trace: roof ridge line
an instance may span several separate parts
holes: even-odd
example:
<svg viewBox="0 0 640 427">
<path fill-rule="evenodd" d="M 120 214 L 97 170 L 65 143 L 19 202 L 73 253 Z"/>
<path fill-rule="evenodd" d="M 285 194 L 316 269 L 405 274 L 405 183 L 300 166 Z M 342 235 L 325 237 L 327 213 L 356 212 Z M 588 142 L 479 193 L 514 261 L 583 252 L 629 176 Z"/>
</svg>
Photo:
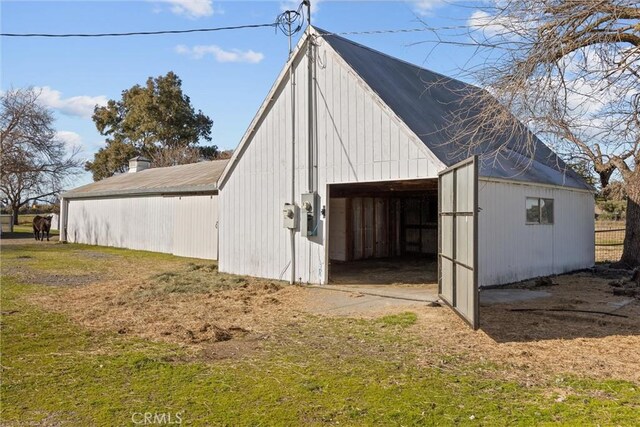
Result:
<svg viewBox="0 0 640 427">
<path fill-rule="evenodd" d="M 318 27 L 312 27 L 319 31 L 318 35 L 322 37 L 326 36 L 338 38 L 343 41 L 385 57 L 404 64 L 421 71 L 425 71 L 434 74 L 451 81 L 456 81 L 468 85 L 478 87 L 474 85 L 451 77 L 425 67 L 422 67 L 403 59 L 395 57 L 391 55 L 344 37 L 336 33 L 331 32 Z"/>
</svg>

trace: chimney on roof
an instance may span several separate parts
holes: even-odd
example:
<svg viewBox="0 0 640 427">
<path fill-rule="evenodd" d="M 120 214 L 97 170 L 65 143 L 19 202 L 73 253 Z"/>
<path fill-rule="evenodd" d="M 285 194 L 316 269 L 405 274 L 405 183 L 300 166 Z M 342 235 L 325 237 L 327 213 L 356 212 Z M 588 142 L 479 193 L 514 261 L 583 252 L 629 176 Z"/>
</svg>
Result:
<svg viewBox="0 0 640 427">
<path fill-rule="evenodd" d="M 150 160 L 142 156 L 137 156 L 129 160 L 129 168 L 128 173 L 135 173 L 150 168 L 151 164 Z"/>
</svg>

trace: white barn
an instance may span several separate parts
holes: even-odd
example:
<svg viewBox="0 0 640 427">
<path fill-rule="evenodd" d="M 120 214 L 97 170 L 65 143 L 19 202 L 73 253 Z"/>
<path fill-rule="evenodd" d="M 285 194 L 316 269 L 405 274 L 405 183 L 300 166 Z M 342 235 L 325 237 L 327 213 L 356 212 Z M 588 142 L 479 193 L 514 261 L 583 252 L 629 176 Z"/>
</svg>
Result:
<svg viewBox="0 0 640 427">
<path fill-rule="evenodd" d="M 533 160 L 524 162 L 525 153 L 513 142 L 498 164 L 480 154 L 467 160 L 455 153 L 443 130 L 458 89 L 467 85 L 312 27 L 297 46 L 250 125 L 220 178 L 220 271 L 306 283 L 325 284 L 332 280 L 333 268 L 361 260 L 390 259 L 401 265 L 403 257 L 425 256 L 424 267 L 433 269 L 443 298 L 473 323 L 477 287 L 495 285 L 590 267 L 594 264 L 594 191 L 538 139 Z"/>
<path fill-rule="evenodd" d="M 149 168 L 150 162 L 141 156 L 130 160 L 129 172 L 113 176 L 72 190 L 62 195 L 60 225 L 61 241 L 161 252 L 181 256 L 215 260 L 218 256 L 218 196 L 217 181 L 228 160 L 220 160 L 160 168 Z"/>
</svg>

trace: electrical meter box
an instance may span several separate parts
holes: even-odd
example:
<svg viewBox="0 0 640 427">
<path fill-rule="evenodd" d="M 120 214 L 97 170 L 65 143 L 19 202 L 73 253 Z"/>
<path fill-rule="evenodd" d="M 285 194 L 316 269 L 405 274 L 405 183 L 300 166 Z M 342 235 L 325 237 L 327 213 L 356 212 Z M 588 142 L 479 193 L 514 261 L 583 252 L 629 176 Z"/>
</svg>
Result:
<svg viewBox="0 0 640 427">
<path fill-rule="evenodd" d="M 295 230 L 297 228 L 298 212 L 298 207 L 294 204 L 288 203 L 284 203 L 282 214 L 283 216 L 283 227 L 289 229 Z"/>
<path fill-rule="evenodd" d="M 301 194 L 301 232 L 302 236 L 313 236 L 317 235 L 318 213 L 318 196 L 316 192 L 310 192 Z"/>
</svg>

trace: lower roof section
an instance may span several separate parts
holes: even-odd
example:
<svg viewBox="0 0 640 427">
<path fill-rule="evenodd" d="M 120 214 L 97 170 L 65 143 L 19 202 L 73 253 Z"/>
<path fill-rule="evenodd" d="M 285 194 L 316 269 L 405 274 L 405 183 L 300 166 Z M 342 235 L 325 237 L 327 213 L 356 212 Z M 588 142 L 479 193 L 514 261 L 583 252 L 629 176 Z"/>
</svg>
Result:
<svg viewBox="0 0 640 427">
<path fill-rule="evenodd" d="M 218 189 L 217 181 L 229 160 L 216 160 L 168 167 L 146 169 L 140 172 L 124 173 L 79 187 L 62 194 L 62 197 L 66 199 L 112 197 L 120 196 L 124 197 L 160 195 L 200 194 L 205 193 L 209 194 L 216 193 Z"/>
</svg>

